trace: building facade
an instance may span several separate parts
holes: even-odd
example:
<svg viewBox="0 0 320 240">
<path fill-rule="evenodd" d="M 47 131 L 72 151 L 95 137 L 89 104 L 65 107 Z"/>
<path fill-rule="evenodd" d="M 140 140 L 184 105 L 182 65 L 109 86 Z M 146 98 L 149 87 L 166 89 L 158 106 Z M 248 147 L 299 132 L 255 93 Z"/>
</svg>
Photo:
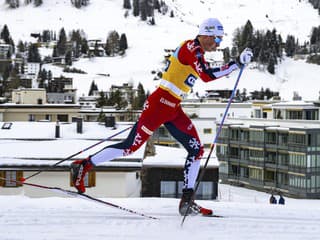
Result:
<svg viewBox="0 0 320 240">
<path fill-rule="evenodd" d="M 319 121 L 268 120 L 266 119 L 245 119 L 241 120 L 229 120 L 223 127 L 217 145 L 217 149 L 216 153 L 220 163 L 219 172 L 222 181 L 269 192 L 274 191 L 278 191 L 287 195 L 295 197 L 308 198 L 320 198 L 320 125 Z"/>
</svg>

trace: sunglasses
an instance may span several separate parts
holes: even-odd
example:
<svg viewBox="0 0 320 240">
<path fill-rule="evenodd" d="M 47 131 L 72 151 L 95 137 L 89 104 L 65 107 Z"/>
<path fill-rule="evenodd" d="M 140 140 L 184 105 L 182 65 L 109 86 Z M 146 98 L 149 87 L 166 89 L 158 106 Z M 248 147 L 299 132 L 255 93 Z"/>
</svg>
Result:
<svg viewBox="0 0 320 240">
<path fill-rule="evenodd" d="M 219 37 L 215 36 L 214 41 L 216 44 L 220 44 L 222 41 L 222 37 Z"/>
</svg>

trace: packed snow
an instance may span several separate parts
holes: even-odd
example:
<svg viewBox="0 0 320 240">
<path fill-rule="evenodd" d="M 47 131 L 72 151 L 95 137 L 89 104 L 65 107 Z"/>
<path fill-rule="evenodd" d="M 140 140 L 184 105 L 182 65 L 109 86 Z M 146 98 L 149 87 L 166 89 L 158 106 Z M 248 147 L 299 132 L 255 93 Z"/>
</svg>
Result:
<svg viewBox="0 0 320 240">
<path fill-rule="evenodd" d="M 181 228 L 182 219 L 177 210 L 179 200 L 166 198 L 109 198 L 104 200 L 144 214 L 159 218 L 159 220 L 154 220 L 93 202 L 77 198 L 65 198 L 60 195 L 56 197 L 32 199 L 22 195 L 18 196 L 0 196 L 0 231 L 2 240 L 22 240 L 29 239 L 38 240 L 106 239 L 117 239 L 121 240 L 136 239 L 169 239 L 184 240 L 188 239 L 215 240 L 266 240 L 270 239 L 293 240 L 313 240 L 319 238 L 320 230 L 319 226 L 320 216 L 320 200 L 300 200 L 285 198 L 285 205 L 269 205 L 270 194 L 219 184 L 219 199 L 215 201 L 209 200 L 196 201 L 202 205 L 213 209 L 215 213 L 224 216 L 224 218 L 216 218 L 196 216 L 188 216 Z"/>
</svg>

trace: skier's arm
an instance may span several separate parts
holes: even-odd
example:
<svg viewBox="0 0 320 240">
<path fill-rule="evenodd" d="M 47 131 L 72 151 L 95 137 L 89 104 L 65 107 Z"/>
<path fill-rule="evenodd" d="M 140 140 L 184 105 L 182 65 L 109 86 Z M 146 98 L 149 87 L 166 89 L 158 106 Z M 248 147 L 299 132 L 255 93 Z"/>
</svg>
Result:
<svg viewBox="0 0 320 240">
<path fill-rule="evenodd" d="M 198 74 L 203 81 L 206 82 L 212 81 L 221 77 L 225 76 L 229 74 L 233 71 L 238 69 L 239 68 L 235 61 L 232 61 L 222 67 L 210 68 L 209 64 L 205 61 L 204 56 L 204 54 L 201 49 L 200 46 L 196 46 L 192 45 L 188 47 L 188 43 L 185 43 L 180 49 L 178 57 L 180 61 L 184 64 L 191 66 Z"/>
</svg>

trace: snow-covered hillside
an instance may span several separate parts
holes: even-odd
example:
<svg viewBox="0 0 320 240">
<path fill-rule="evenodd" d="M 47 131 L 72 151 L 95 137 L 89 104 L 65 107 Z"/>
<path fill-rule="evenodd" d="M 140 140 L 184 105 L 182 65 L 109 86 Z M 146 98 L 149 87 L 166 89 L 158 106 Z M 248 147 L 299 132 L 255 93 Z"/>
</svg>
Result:
<svg viewBox="0 0 320 240">
<path fill-rule="evenodd" d="M 312 26 L 319 26 L 320 18 L 318 14 L 306 0 L 284 0 L 280 1 L 272 0 L 227 0 L 223 1 L 213 0 L 208 1 L 198 0 L 167 0 L 166 2 L 175 12 L 176 17 L 172 18 L 156 13 L 156 26 L 151 26 L 131 15 L 127 18 L 124 17 L 125 10 L 122 8 L 123 0 L 93 0 L 89 6 L 79 9 L 72 7 L 68 0 L 55 0 L 53 1 L 45 1 L 41 7 L 36 8 L 32 5 L 22 6 L 17 9 L 8 9 L 4 3 L 0 4 L 1 25 L 7 24 L 16 43 L 19 39 L 29 41 L 31 32 L 41 32 L 45 29 L 55 30 L 58 32 L 63 27 L 68 31 L 75 29 L 83 29 L 87 34 L 88 39 L 100 39 L 105 40 L 109 31 L 113 30 L 126 34 L 129 46 L 125 57 L 85 59 L 75 63 L 74 67 L 84 69 L 88 74 L 84 75 L 76 74 L 63 74 L 74 78 L 74 84 L 78 91 L 78 96 L 87 95 L 92 79 L 96 82 L 100 90 L 107 90 L 111 84 L 120 84 L 126 82 L 131 82 L 136 86 L 140 81 L 150 92 L 157 86 L 158 82 L 153 80 L 152 70 L 160 70 L 163 66 L 164 47 L 173 49 L 183 40 L 195 37 L 197 33 L 197 25 L 206 17 L 218 17 L 224 23 L 226 34 L 221 48 L 230 46 L 234 29 L 244 25 L 249 18 L 255 29 L 271 29 L 276 28 L 285 40 L 288 33 L 292 34 L 302 42 L 308 40 Z M 307 64 L 303 61 L 294 61 L 286 58 L 278 67 L 274 76 L 249 67 L 246 71 L 239 85 L 239 89 L 245 88 L 249 91 L 264 88 L 269 88 L 274 91 L 280 91 L 281 98 L 288 100 L 292 98 L 293 91 L 297 91 L 305 100 L 318 100 L 320 87 L 317 83 L 320 72 L 320 66 Z M 233 73 L 229 79 L 222 79 L 205 85 L 199 80 L 193 91 L 203 94 L 205 89 L 221 89 L 232 88 L 237 73 Z M 54 69 L 54 75 L 60 75 L 62 70 L 49 66 L 43 66 L 48 69 Z M 109 73 L 110 77 L 101 76 L 100 73 Z"/>
<path fill-rule="evenodd" d="M 0 214 L 0 240 L 23 240 L 27 239 L 40 240 L 67 240 L 80 239 L 109 240 L 113 239 L 126 240 L 130 239 L 181 240 L 197 239 L 206 240 L 273 240 L 277 239 L 286 240 L 311 240 L 318 239 L 320 234 L 319 222 L 320 218 L 320 200 L 298 200 L 286 198 L 286 205 L 269 205 L 269 199 L 270 195 L 263 193 L 224 185 L 220 185 L 220 199 L 216 201 L 197 201 L 202 205 L 213 208 L 216 213 L 225 216 L 225 218 L 187 217 L 182 228 L 180 224 L 182 219 L 177 210 L 179 199 L 152 198 L 104 199 L 113 203 L 150 215 L 160 218 L 160 220 L 154 220 L 137 216 L 121 210 L 108 207 L 80 199 L 56 197 L 32 199 L 24 196 L 0 196 L 1 209 Z"/>
</svg>

